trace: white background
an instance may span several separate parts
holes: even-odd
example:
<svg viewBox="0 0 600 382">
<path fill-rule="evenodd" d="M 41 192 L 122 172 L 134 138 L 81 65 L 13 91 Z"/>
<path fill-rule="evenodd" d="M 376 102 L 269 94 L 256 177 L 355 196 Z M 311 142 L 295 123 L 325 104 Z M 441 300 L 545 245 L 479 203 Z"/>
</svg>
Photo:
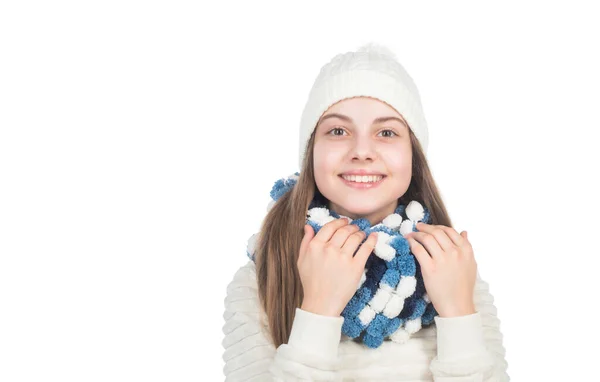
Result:
<svg viewBox="0 0 600 382">
<path fill-rule="evenodd" d="M 594 378 L 597 360 L 598 224 L 598 107 L 600 98 L 599 15 L 593 2 L 410 2 L 406 1 L 334 2 L 207 2 L 155 1 L 49 2 L 5 1 L 0 9 L 0 381 L 223 381 L 222 347 L 223 303 L 226 287 L 236 270 L 248 261 L 245 252 L 248 238 L 257 231 L 269 200 L 269 191 L 276 180 L 297 171 L 298 123 L 308 93 L 320 68 L 335 55 L 374 40 L 393 49 L 418 86 L 430 131 L 429 162 L 456 229 L 468 230 L 482 278 L 489 282 L 501 322 L 509 374 L 514 381 L 562 381 Z"/>
</svg>

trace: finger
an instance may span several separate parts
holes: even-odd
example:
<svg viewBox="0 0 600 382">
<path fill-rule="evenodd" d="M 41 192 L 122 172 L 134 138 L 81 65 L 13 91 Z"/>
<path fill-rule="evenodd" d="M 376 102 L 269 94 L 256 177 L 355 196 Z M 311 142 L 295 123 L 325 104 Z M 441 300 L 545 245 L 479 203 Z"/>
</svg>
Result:
<svg viewBox="0 0 600 382">
<path fill-rule="evenodd" d="M 469 240 L 468 237 L 467 231 L 463 231 L 459 234 L 462 239 L 463 240 L 461 246 L 466 252 L 464 253 L 472 253 L 473 250 L 472 245 Z"/>
<path fill-rule="evenodd" d="M 444 228 L 444 227 L 450 230 L 454 230 L 451 228 L 446 226 L 440 225 L 431 225 L 420 222 L 418 222 L 416 227 L 420 232 L 424 232 L 429 234 L 433 236 L 437 242 L 439 247 L 444 251 L 448 252 L 455 249 L 456 245 L 453 240 L 449 237 L 448 233 Z"/>
<path fill-rule="evenodd" d="M 354 257 L 356 264 L 359 269 L 364 269 L 366 263 L 369 257 L 373 251 L 375 246 L 377 242 L 377 232 L 372 232 L 368 237 L 366 241 L 362 244 Z"/>
<path fill-rule="evenodd" d="M 456 246 L 463 246 L 467 240 L 465 236 L 461 233 L 462 234 L 458 234 L 458 233 L 454 228 L 443 225 L 433 225 L 433 227 L 437 227 L 443 230 Z M 466 236 L 466 231 L 463 231 L 465 234 Z M 424 225 L 427 226 L 427 224 Z"/>
<path fill-rule="evenodd" d="M 339 228 L 344 227 L 342 226 L 348 225 L 348 220 L 344 218 L 338 218 L 340 219 L 335 219 L 327 223 L 321 227 L 314 237 L 314 239 L 323 244 L 329 241 Z"/>
<path fill-rule="evenodd" d="M 311 240 L 314 235 L 314 231 L 312 227 L 308 224 L 305 224 L 303 228 L 304 228 L 304 236 L 301 242 L 298 259 L 299 262 L 301 260 L 300 259 L 304 257 L 304 253 L 306 252 L 308 244 Z"/>
<path fill-rule="evenodd" d="M 407 237 L 415 241 L 426 249 L 430 257 L 435 258 L 442 256 L 444 252 L 434 236 L 428 233 L 422 232 L 412 232 L 409 234 L 407 234 Z"/>
<path fill-rule="evenodd" d="M 357 250 L 360 244 L 366 236 L 366 232 L 360 230 L 359 231 L 352 233 L 348 238 L 342 247 L 341 250 L 342 255 L 352 257 Z"/>
<path fill-rule="evenodd" d="M 433 261 L 434 261 L 430 255 L 422 245 L 411 236 L 407 240 L 409 244 L 411 251 L 419 263 L 422 269 L 426 271 L 430 269 L 433 265 Z"/>
<path fill-rule="evenodd" d="M 460 234 L 461 239 L 462 237 L 462 244 L 468 243 L 470 244 L 469 240 L 468 239 L 468 235 L 467 231 L 462 231 Z"/>
<path fill-rule="evenodd" d="M 349 224 L 342 227 L 337 230 L 329 242 L 336 248 L 342 248 L 345 244 L 351 235 L 360 230 L 360 228 L 355 224 Z"/>
</svg>

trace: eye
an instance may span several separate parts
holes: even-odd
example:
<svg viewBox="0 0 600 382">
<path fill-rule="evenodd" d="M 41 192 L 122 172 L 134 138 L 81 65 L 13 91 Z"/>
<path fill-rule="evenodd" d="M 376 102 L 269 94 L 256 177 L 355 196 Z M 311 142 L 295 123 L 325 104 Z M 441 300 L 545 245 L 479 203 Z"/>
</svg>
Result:
<svg viewBox="0 0 600 382">
<path fill-rule="evenodd" d="M 338 127 L 334 128 L 328 132 L 328 135 L 331 135 L 331 131 L 332 132 L 336 130 L 341 130 L 342 132 L 345 131 L 341 128 Z M 337 134 L 332 134 L 335 136 L 340 136 Z"/>
<path fill-rule="evenodd" d="M 398 134 L 394 131 L 390 129 L 385 129 L 387 130 L 382 130 L 382 132 L 388 131 L 392 133 L 396 136 L 398 136 Z"/>
</svg>

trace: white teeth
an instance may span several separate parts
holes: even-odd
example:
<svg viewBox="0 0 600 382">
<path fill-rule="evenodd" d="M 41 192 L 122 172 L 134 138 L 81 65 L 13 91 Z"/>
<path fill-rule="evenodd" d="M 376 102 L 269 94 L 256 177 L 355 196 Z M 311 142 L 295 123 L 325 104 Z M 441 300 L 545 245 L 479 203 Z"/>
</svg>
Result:
<svg viewBox="0 0 600 382">
<path fill-rule="evenodd" d="M 383 176 L 366 176 L 346 175 L 342 175 L 342 177 L 346 180 L 361 183 L 373 182 L 377 182 L 383 178 Z"/>
</svg>

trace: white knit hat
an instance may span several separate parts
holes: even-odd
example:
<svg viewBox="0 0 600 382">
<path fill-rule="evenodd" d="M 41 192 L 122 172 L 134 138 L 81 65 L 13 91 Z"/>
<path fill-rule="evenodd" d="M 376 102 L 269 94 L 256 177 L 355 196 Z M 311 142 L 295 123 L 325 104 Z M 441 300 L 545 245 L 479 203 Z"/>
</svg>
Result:
<svg viewBox="0 0 600 382">
<path fill-rule="evenodd" d="M 428 130 L 418 90 L 413 80 L 398 61 L 395 54 L 388 48 L 380 44 L 371 42 L 361 46 L 356 52 L 348 52 L 336 55 L 331 61 L 322 67 L 312 87 L 306 104 L 301 117 L 299 140 L 299 168 L 302 168 L 307 143 L 318 121 L 326 110 L 333 104 L 343 99 L 360 96 L 366 96 L 378 99 L 393 107 L 404 118 L 419 141 L 426 155 L 428 144 Z"/>
</svg>

